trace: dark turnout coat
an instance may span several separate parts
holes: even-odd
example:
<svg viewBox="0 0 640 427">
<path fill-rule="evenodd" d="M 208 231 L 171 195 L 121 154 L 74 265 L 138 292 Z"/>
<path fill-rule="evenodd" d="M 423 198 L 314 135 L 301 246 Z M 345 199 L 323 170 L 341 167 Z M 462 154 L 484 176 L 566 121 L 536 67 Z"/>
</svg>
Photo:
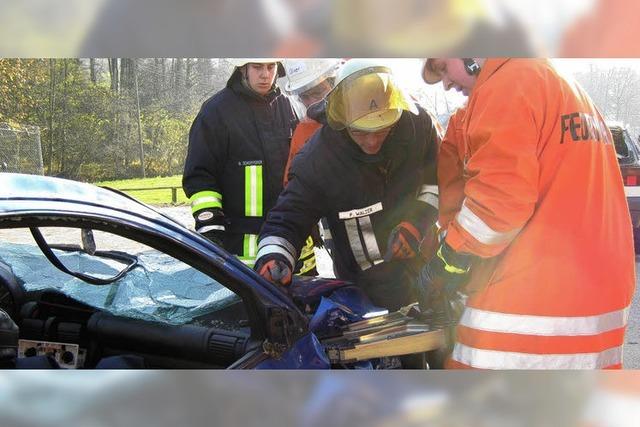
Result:
<svg viewBox="0 0 640 427">
<path fill-rule="evenodd" d="M 411 301 L 407 292 L 418 272 L 411 262 L 401 261 L 383 262 L 390 232 L 402 221 L 408 220 L 425 228 L 430 220 L 435 221 L 437 206 L 436 158 L 439 140 L 437 126 L 428 113 L 420 108 L 418 116 L 405 111 L 386 139 L 380 152 L 375 155 L 367 155 L 353 142 L 346 131 L 335 131 L 327 125 L 323 126 L 302 149 L 294 161 L 289 175 L 290 181 L 275 206 L 270 212 L 260 234 L 258 258 L 275 251 L 294 261 L 311 228 L 322 216 L 327 219 L 335 247 L 333 254 L 336 274 L 339 278 L 354 281 L 364 288 L 374 302 L 393 308 Z"/>
<path fill-rule="evenodd" d="M 224 243 L 225 248 L 238 256 L 250 266 L 255 259 L 257 236 L 266 214 L 274 206 L 283 186 L 283 176 L 288 157 L 291 137 L 298 121 L 289 101 L 277 88 L 264 97 L 259 96 L 246 88 L 242 83 L 240 71 L 236 70 L 229 80 L 226 87 L 204 103 L 190 130 L 188 151 L 183 178 L 183 187 L 187 196 L 193 200 L 199 194 L 214 194 L 218 197 L 227 222 Z"/>
</svg>

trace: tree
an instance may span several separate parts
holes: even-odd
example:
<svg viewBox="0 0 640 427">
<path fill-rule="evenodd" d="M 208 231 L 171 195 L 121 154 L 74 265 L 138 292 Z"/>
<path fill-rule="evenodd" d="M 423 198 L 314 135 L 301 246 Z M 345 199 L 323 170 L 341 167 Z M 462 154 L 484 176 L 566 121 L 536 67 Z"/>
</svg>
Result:
<svg viewBox="0 0 640 427">
<path fill-rule="evenodd" d="M 115 92 L 119 92 L 119 73 L 118 58 L 109 58 L 109 70 L 111 85 L 111 90 Z"/>
<path fill-rule="evenodd" d="M 608 120 L 620 121 L 636 129 L 640 128 L 640 73 L 635 69 L 628 67 L 621 67 L 601 68 L 592 63 L 587 71 L 576 74 L 576 78 L 588 93 L 598 108 Z"/>
<path fill-rule="evenodd" d="M 40 126 L 46 174 L 62 176 L 91 181 L 139 176 L 143 160 L 148 176 L 181 173 L 188 143 L 189 128 L 202 103 L 213 94 L 224 87 L 234 67 L 228 61 L 215 59 L 169 58 L 134 59 L 128 58 L 89 58 L 85 59 L 0 59 L 0 121 L 15 124 Z M 138 99 L 142 130 L 138 134 Z M 138 79 L 138 98 L 135 90 L 136 71 Z"/>
<path fill-rule="evenodd" d="M 42 123 L 33 123 L 35 118 L 40 114 L 43 107 L 38 96 L 48 82 L 48 61 L 43 59 L 0 59 L 0 100 L 0 122 L 5 122 L 37 124 Z"/>
</svg>

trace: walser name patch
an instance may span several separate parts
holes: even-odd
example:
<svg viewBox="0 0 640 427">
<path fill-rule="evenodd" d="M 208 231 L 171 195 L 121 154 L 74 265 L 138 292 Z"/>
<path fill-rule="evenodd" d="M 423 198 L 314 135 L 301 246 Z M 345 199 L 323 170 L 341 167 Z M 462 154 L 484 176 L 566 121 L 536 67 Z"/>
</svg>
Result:
<svg viewBox="0 0 640 427">
<path fill-rule="evenodd" d="M 343 212 L 338 212 L 339 219 L 349 219 L 362 217 L 371 215 L 372 214 L 383 210 L 383 206 L 381 202 L 375 204 L 364 208 Z"/>
</svg>

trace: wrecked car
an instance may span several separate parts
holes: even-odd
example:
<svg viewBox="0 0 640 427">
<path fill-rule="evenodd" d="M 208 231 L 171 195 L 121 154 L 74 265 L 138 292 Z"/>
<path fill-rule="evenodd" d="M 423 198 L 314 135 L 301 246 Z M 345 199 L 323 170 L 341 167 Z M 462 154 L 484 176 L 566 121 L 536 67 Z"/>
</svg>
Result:
<svg viewBox="0 0 640 427">
<path fill-rule="evenodd" d="M 131 367 L 171 368 L 219 368 L 256 369 L 357 367 L 372 368 L 393 366 L 393 357 L 439 350 L 445 345 L 445 335 L 437 320 L 415 315 L 415 306 L 392 314 L 372 305 L 357 287 L 339 280 L 300 277 L 286 290 L 262 279 L 239 260 L 210 241 L 172 219 L 118 191 L 64 179 L 20 174 L 0 173 L 0 306 L 15 323 L 17 339 L 16 355 L 19 360 L 45 356 L 65 368 L 123 367 L 104 363 L 114 359 L 135 361 Z"/>
</svg>

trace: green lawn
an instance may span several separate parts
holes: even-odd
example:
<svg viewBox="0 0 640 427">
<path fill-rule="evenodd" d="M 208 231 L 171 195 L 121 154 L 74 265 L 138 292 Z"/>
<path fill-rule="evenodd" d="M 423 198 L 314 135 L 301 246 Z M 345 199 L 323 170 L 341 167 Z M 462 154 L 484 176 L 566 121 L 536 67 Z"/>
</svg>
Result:
<svg viewBox="0 0 640 427">
<path fill-rule="evenodd" d="M 140 179 L 133 179 L 98 182 L 94 185 L 105 186 L 121 190 L 138 189 L 144 189 L 146 190 L 124 191 L 128 194 L 145 203 L 153 205 L 167 205 L 172 203 L 172 193 L 171 189 L 155 190 L 152 188 L 161 187 L 177 187 L 177 203 L 182 204 L 189 203 L 183 191 L 181 185 L 182 175 L 177 175 L 169 177 L 164 177 Z"/>
</svg>

